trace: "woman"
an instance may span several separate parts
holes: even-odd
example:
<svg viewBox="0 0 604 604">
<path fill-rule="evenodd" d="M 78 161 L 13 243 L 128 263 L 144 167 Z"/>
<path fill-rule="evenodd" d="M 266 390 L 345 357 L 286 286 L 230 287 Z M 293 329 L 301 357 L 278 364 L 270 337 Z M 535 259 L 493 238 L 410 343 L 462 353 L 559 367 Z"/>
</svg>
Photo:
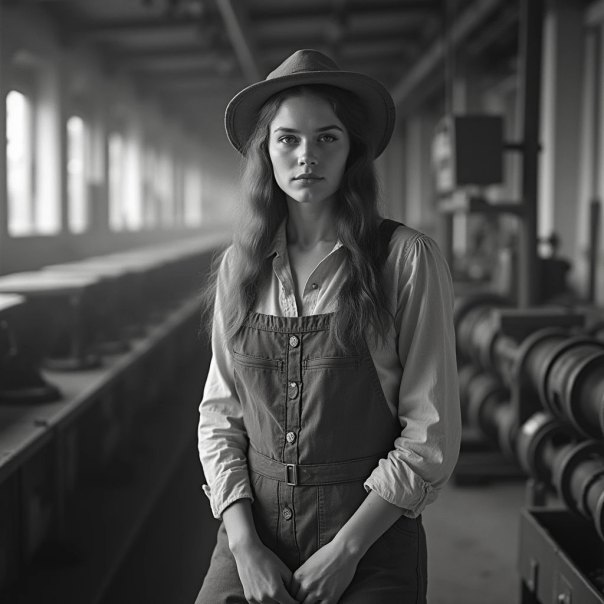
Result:
<svg viewBox="0 0 604 604">
<path fill-rule="evenodd" d="M 452 318 L 452 293 L 449 272 L 434 242 L 423 234 L 379 217 L 373 159 L 383 151 L 393 131 L 394 107 L 390 95 L 375 79 L 344 71 L 319 51 L 303 50 L 293 54 L 263 81 L 242 90 L 227 106 L 225 122 L 230 142 L 245 156 L 246 216 L 218 271 L 212 334 L 213 359 L 200 408 L 199 449 L 213 514 L 222 521 L 214 554 L 197 602 L 206 604 L 250 602 L 348 604 L 425 602 L 426 587 L 426 545 L 420 514 L 449 476 L 457 458 L 460 428 Z"/>
</svg>

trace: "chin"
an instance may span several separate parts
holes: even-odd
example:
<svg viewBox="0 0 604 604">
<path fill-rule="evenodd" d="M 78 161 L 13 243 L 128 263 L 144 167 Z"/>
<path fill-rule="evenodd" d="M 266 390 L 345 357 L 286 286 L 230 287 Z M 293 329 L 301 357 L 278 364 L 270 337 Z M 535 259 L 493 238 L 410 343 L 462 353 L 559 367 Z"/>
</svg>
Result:
<svg viewBox="0 0 604 604">
<path fill-rule="evenodd" d="M 309 191 L 305 192 L 296 191 L 286 196 L 296 203 L 305 205 L 310 204 L 319 204 L 328 203 L 333 199 L 333 195 L 327 195 L 314 193 Z"/>
</svg>

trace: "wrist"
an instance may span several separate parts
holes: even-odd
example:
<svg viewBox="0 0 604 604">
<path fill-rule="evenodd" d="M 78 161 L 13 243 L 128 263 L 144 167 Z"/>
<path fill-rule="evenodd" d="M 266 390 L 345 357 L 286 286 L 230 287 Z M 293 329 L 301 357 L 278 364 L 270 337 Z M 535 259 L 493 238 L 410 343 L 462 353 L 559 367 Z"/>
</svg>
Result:
<svg viewBox="0 0 604 604">
<path fill-rule="evenodd" d="M 333 543 L 337 550 L 338 554 L 346 557 L 350 559 L 360 560 L 365 554 L 369 547 L 365 544 L 358 537 L 343 530 L 342 530 L 333 538 Z"/>
<path fill-rule="evenodd" d="M 229 547 L 232 553 L 235 558 L 248 555 L 261 544 L 261 542 L 256 532 L 247 532 L 244 534 L 239 534 L 231 538 L 229 536 Z"/>
<path fill-rule="evenodd" d="M 241 499 L 236 501 L 224 510 L 222 518 L 226 530 L 229 547 L 234 556 L 244 554 L 260 544 L 260 540 L 256 531 L 251 508 L 251 503 L 249 499 Z"/>
</svg>

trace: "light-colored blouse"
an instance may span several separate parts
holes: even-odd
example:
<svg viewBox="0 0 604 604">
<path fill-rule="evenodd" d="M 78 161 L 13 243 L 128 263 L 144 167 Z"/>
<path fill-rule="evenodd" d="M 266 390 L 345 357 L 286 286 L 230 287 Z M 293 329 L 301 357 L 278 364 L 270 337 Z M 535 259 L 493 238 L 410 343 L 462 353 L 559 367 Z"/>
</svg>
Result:
<svg viewBox="0 0 604 604">
<path fill-rule="evenodd" d="M 401 434 L 395 440 L 387 457 L 382 459 L 364 483 L 365 489 L 374 491 L 384 499 L 402 508 L 405 515 L 415 518 L 434 498 L 451 474 L 458 457 L 461 429 L 453 321 L 453 290 L 447 265 L 435 242 L 425 235 L 406 226 L 395 229 L 382 272 L 392 318 L 384 343 L 368 336 L 367 342 L 389 409 L 400 420 Z M 230 296 L 233 255 L 228 249 L 219 268 L 212 334 L 212 358 L 201 404 L 198 434 L 199 453 L 207 484 L 202 487 L 210 501 L 213 514 L 218 519 L 226 507 L 241 498 L 253 499 L 246 459 L 248 441 L 233 378 L 233 362 L 225 336 L 224 301 Z M 271 250 L 273 273 L 262 285 L 254 310 L 259 313 L 289 317 L 333 312 L 346 275 L 342 245 L 339 241 L 311 274 L 301 296 L 302 309 L 297 307 L 287 250 L 285 221 L 278 230 Z"/>
</svg>

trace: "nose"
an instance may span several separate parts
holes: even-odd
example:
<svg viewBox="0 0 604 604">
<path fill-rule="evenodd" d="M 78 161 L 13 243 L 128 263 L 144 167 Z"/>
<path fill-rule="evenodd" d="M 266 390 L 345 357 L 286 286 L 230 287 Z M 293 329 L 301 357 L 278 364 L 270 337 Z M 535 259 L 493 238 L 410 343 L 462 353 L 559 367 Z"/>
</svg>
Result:
<svg viewBox="0 0 604 604">
<path fill-rule="evenodd" d="M 312 145 L 307 142 L 300 145 L 299 150 L 298 161 L 298 165 L 303 166 L 307 166 L 316 165 L 317 161 L 316 155 L 312 147 Z"/>
</svg>

